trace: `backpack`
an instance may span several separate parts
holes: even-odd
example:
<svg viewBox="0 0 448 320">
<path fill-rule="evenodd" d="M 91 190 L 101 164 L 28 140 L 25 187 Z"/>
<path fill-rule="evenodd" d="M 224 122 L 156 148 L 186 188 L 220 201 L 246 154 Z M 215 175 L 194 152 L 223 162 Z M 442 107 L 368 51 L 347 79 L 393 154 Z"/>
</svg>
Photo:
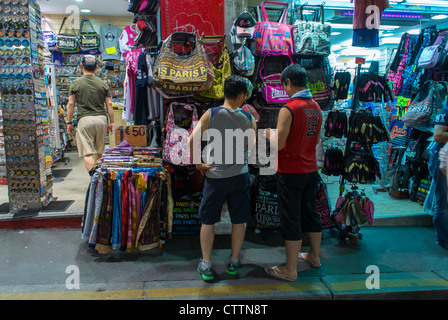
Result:
<svg viewBox="0 0 448 320">
<path fill-rule="evenodd" d="M 438 36 L 434 43 L 432 45 L 425 48 L 424 49 L 419 59 L 419 67 L 426 69 L 442 69 L 447 66 L 445 65 L 447 62 L 446 55 L 448 51 L 448 31 L 441 31 Z"/>
<path fill-rule="evenodd" d="M 232 56 L 234 58 L 232 59 L 234 68 L 236 74 L 246 77 L 250 77 L 253 75 L 255 68 L 255 59 L 250 49 L 245 46 L 246 39 L 244 40 L 240 48 L 235 51 Z"/>
<path fill-rule="evenodd" d="M 284 89 L 281 79 L 281 74 L 284 69 L 291 64 L 293 64 L 291 57 L 287 55 L 274 55 L 264 55 L 260 60 L 260 66 L 256 85 L 257 87 L 257 101 L 261 106 L 263 108 L 279 108 L 289 101 L 289 98 Z"/>
</svg>

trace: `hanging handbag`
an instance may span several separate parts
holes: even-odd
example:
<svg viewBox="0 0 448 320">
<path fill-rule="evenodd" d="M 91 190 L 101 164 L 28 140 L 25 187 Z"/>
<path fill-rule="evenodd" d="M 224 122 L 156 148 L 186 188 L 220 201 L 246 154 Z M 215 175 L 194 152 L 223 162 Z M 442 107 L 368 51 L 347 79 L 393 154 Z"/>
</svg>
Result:
<svg viewBox="0 0 448 320">
<path fill-rule="evenodd" d="M 80 51 L 79 50 L 79 40 L 77 35 L 72 25 L 68 28 L 71 29 L 71 33 L 61 33 L 64 28 L 64 27 L 67 22 L 67 17 L 64 17 L 64 18 L 57 36 L 57 45 L 58 51 L 66 53 L 71 53 Z"/>
<path fill-rule="evenodd" d="M 233 54 L 233 62 L 235 73 L 245 77 L 251 77 L 255 70 L 255 59 L 250 49 L 246 47 L 246 39 L 244 39 L 239 49 L 235 50 Z"/>
<path fill-rule="evenodd" d="M 186 96 L 191 96 L 203 90 L 209 89 L 214 77 L 211 65 L 207 57 L 201 41 L 197 39 L 195 33 L 186 33 L 178 32 L 170 35 L 167 40 L 163 43 L 153 69 L 154 71 L 154 85 L 162 92 Z M 181 55 L 181 51 L 187 54 Z M 212 74 L 210 76 L 210 66 Z M 177 54 L 174 49 L 178 52 Z"/>
<path fill-rule="evenodd" d="M 309 70 L 306 70 L 307 74 L 307 86 L 310 90 L 314 100 L 319 104 L 321 110 L 326 111 L 332 108 L 330 102 L 331 101 L 334 93 L 332 87 L 330 78 L 323 69 L 313 69 Z"/>
<path fill-rule="evenodd" d="M 45 45 L 47 46 L 49 50 L 57 50 L 57 36 L 55 32 L 52 29 L 48 21 L 45 17 L 42 17 L 42 28 L 43 30 L 45 26 L 48 29 L 42 31 Z"/>
<path fill-rule="evenodd" d="M 95 32 L 94 28 L 89 19 L 85 18 L 81 21 L 79 37 L 80 45 L 81 50 L 86 51 L 99 48 L 100 44 L 100 38 L 99 34 Z M 87 22 L 88 23 L 92 31 L 88 32 L 84 31 L 84 26 Z"/>
<path fill-rule="evenodd" d="M 303 20 L 303 6 L 301 6 L 299 12 L 300 15 L 298 20 L 294 23 L 292 29 L 294 44 L 294 53 L 307 55 L 312 54 L 323 55 L 327 56 L 331 54 L 331 25 L 325 24 L 324 15 L 324 10 L 323 6 L 319 6 L 319 10 L 315 16 L 314 21 L 307 21 Z"/>
<path fill-rule="evenodd" d="M 423 86 L 415 98 L 411 103 L 408 108 L 405 114 L 400 120 L 410 127 L 417 128 L 427 128 L 430 126 L 431 120 L 433 116 L 433 106 L 435 97 L 439 94 L 438 86 L 437 82 L 427 81 Z"/>
<path fill-rule="evenodd" d="M 293 61 L 289 55 L 281 55 L 271 54 L 269 55 L 265 55 L 261 60 L 261 64 L 259 72 L 260 85 L 259 90 L 262 94 L 262 101 L 265 106 L 267 105 L 273 107 L 280 107 L 289 101 L 289 98 L 287 94 L 281 81 L 281 73 L 288 65 L 293 64 Z M 267 69 L 265 63 L 266 59 L 271 60 L 269 68 L 274 66 L 276 70 L 275 72 L 271 73 L 270 70 L 266 71 L 267 75 L 264 75 L 263 72 Z"/>
<path fill-rule="evenodd" d="M 188 143 L 188 139 L 199 121 L 196 106 L 182 103 L 173 102 L 170 106 L 166 124 L 166 135 L 164 143 L 163 154 L 164 160 L 175 165 L 182 166 L 193 165 L 193 160 L 190 152 L 190 148 Z M 187 110 L 192 110 L 192 116 L 191 125 L 188 130 L 177 126 L 175 120 L 175 107 L 182 107 Z"/>
<path fill-rule="evenodd" d="M 426 47 L 423 51 L 419 59 L 419 67 L 426 69 L 436 69 L 443 66 L 444 59 L 448 51 L 448 31 L 444 31 L 440 32 L 436 40 L 433 45 Z"/>
<path fill-rule="evenodd" d="M 291 30 L 292 26 L 286 23 L 288 9 L 290 4 L 279 2 L 263 1 L 261 4 L 262 22 L 257 22 L 254 33 L 255 47 L 255 54 L 262 55 L 274 53 L 288 55 L 292 55 L 294 48 Z M 270 22 L 266 11 L 265 4 L 281 5 L 285 7 L 283 14 L 283 18 L 281 22 Z"/>
<path fill-rule="evenodd" d="M 214 74 L 214 78 L 213 82 L 208 90 L 200 91 L 199 96 L 201 97 L 218 100 L 224 100 L 224 83 L 227 77 L 232 75 L 229 52 L 226 45 L 225 40 L 222 44 L 222 49 L 220 58 L 218 62 L 215 66 L 212 65 L 213 70 Z"/>
</svg>

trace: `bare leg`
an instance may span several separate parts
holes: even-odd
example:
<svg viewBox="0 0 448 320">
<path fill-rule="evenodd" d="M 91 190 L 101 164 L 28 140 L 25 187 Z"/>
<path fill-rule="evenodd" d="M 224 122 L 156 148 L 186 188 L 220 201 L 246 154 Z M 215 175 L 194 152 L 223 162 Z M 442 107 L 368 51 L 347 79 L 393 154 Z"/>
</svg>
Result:
<svg viewBox="0 0 448 320">
<path fill-rule="evenodd" d="M 244 241 L 245 235 L 245 225 L 243 224 L 232 224 L 232 229 L 231 242 L 232 240 L 231 249 L 231 257 L 234 258 L 238 258 Z"/>
<path fill-rule="evenodd" d="M 297 279 L 297 265 L 298 255 L 302 244 L 302 240 L 296 241 L 291 241 L 285 240 L 285 247 L 286 251 L 287 261 L 286 265 L 276 267 L 277 272 L 280 276 L 285 277 L 291 279 Z M 272 274 L 272 270 L 268 272 Z"/>
<path fill-rule="evenodd" d="M 320 265 L 320 258 L 319 256 L 321 243 L 322 233 L 320 232 L 316 232 L 314 233 L 309 233 L 310 247 L 310 252 L 308 253 L 304 253 L 304 256 L 308 258 L 307 259 L 311 261 L 313 265 L 318 266 Z"/>
<path fill-rule="evenodd" d="M 95 155 L 87 155 L 83 157 L 84 159 L 85 166 L 88 172 L 91 170 L 96 162 Z"/>
<path fill-rule="evenodd" d="M 200 238 L 201 248 L 204 262 L 205 261 L 212 261 L 212 250 L 214 241 L 215 231 L 215 225 L 206 225 L 202 224 L 200 234 Z"/>
</svg>

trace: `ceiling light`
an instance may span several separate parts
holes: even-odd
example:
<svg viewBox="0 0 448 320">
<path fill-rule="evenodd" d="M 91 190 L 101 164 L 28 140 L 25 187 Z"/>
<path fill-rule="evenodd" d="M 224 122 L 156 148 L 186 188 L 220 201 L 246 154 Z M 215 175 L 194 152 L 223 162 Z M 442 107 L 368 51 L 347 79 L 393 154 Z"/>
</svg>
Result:
<svg viewBox="0 0 448 320">
<path fill-rule="evenodd" d="M 384 44 L 399 44 L 401 42 L 401 38 L 399 37 L 393 37 L 391 38 L 387 38 L 381 39 L 381 43 Z"/>
<path fill-rule="evenodd" d="M 332 29 L 353 29 L 353 25 L 351 24 L 346 24 L 328 23 L 331 25 Z M 394 30 L 400 28 L 400 26 L 388 25 L 380 25 L 380 30 Z"/>
<path fill-rule="evenodd" d="M 446 7 L 448 3 L 446 2 L 448 1 L 434 0 L 407 0 L 406 4 L 408 5 L 421 6 L 439 6 Z"/>
<path fill-rule="evenodd" d="M 431 19 L 436 20 L 442 20 L 448 18 L 448 15 L 440 14 L 441 15 L 436 15 L 431 17 Z"/>
<path fill-rule="evenodd" d="M 334 36 L 339 35 L 342 33 L 340 32 L 332 32 L 331 35 Z"/>
<path fill-rule="evenodd" d="M 413 30 L 407 31 L 408 33 L 412 35 L 416 35 L 420 34 L 421 29 L 420 31 L 420 29 L 415 29 Z"/>
<path fill-rule="evenodd" d="M 91 13 L 91 10 L 89 9 L 81 9 L 80 12 L 85 13 Z"/>
</svg>

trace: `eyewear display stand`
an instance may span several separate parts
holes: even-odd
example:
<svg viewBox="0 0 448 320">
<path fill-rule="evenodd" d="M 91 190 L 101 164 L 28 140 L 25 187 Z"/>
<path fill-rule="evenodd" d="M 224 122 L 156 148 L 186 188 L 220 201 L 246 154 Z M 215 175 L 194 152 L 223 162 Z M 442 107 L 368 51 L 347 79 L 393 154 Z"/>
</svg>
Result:
<svg viewBox="0 0 448 320">
<path fill-rule="evenodd" d="M 4 129 L 7 176 L 10 213 L 19 217 L 37 214 L 52 201 L 52 183 L 51 167 L 47 166 L 46 157 L 51 155 L 51 142 L 49 132 L 49 113 L 46 96 L 44 62 L 44 46 L 41 25 L 41 17 L 39 5 L 33 0 L 5 0 L 0 5 L 2 18 L 0 48 L 1 85 L 2 89 L 1 102 Z"/>
</svg>

